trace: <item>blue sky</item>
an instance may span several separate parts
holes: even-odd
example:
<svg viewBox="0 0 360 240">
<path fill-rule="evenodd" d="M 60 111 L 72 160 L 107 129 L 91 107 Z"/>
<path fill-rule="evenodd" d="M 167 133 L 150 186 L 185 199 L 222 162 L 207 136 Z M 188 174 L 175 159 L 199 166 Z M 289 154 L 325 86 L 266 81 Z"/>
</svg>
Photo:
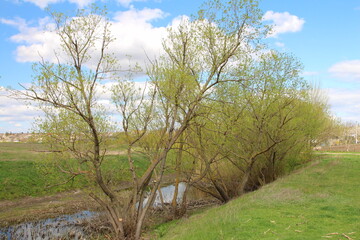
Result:
<svg viewBox="0 0 360 240">
<path fill-rule="evenodd" d="M 140 62 L 144 62 L 146 57 L 144 53 L 156 55 L 161 51 L 160 42 L 166 26 L 173 24 L 180 16 L 196 13 L 202 1 L 188 0 L 116 0 L 106 1 L 84 0 L 0 0 L 0 132 L 27 132 L 34 118 L 40 114 L 35 108 L 8 98 L 4 87 L 20 88 L 18 83 L 26 84 L 31 81 L 32 71 L 31 66 L 40 59 L 39 55 L 51 61 L 56 44 L 53 35 L 45 29 L 52 25 L 45 7 L 66 13 L 94 2 L 99 5 L 106 3 L 109 10 L 109 16 L 113 24 L 113 34 L 118 38 L 117 47 L 112 50 L 126 64 L 126 54 L 132 55 L 134 59 Z M 274 25 L 274 34 L 266 40 L 270 47 L 292 53 L 304 64 L 304 71 L 303 76 L 313 82 L 318 83 L 328 96 L 333 114 L 341 118 L 345 121 L 360 121 L 360 0 L 264 0 L 259 4 L 264 13 L 264 20 Z"/>
</svg>

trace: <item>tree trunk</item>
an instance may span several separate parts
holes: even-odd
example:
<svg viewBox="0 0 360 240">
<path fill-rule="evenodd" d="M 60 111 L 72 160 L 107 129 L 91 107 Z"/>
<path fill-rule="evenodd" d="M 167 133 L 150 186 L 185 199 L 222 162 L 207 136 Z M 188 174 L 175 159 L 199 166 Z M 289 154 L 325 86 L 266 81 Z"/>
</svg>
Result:
<svg viewBox="0 0 360 240">
<path fill-rule="evenodd" d="M 188 183 L 188 180 L 185 187 L 185 190 L 183 194 L 181 205 L 180 214 L 178 215 L 183 216 L 185 213 L 186 215 L 187 209 L 187 196 L 190 186 Z"/>
<path fill-rule="evenodd" d="M 175 186 L 174 193 L 171 205 L 172 207 L 173 217 L 176 218 L 177 218 L 179 214 L 178 211 L 178 206 L 177 199 L 178 195 L 179 179 L 177 176 L 175 181 L 174 188 Z"/>
<path fill-rule="evenodd" d="M 213 180 L 211 177 L 211 180 L 215 188 L 219 194 L 220 194 L 221 198 L 220 200 L 224 203 L 227 203 L 230 199 L 230 198 L 224 189 L 218 184 L 216 180 Z"/>
<path fill-rule="evenodd" d="M 90 197 L 91 197 L 96 201 L 103 207 L 106 212 L 107 216 L 110 221 L 110 222 L 113 227 L 116 239 L 122 240 L 125 239 L 125 234 L 123 220 L 120 216 L 119 212 L 118 211 L 117 206 L 112 203 L 107 203 L 102 200 L 94 194 L 92 193 L 90 193 Z"/>
<path fill-rule="evenodd" d="M 253 160 L 250 160 L 250 164 L 249 165 L 246 169 L 240 183 L 238 192 L 240 197 L 242 195 L 245 193 L 245 189 L 249 181 L 250 176 L 253 166 L 254 162 L 255 164 L 255 159 L 251 159 Z"/>
</svg>

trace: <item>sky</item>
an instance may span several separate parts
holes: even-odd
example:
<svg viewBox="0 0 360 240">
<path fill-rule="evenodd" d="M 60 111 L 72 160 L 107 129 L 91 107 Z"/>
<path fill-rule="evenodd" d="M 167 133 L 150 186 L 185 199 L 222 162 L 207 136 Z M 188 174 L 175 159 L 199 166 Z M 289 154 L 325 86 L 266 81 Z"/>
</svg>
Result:
<svg viewBox="0 0 360 240">
<path fill-rule="evenodd" d="M 21 89 L 19 84 L 25 85 L 31 82 L 33 75 L 32 65 L 43 58 L 50 61 L 54 59 L 54 53 L 58 46 L 56 36 L 49 30 L 54 26 L 46 9 L 49 9 L 70 14 L 77 9 L 86 7 L 93 3 L 102 6 L 106 4 L 112 24 L 112 32 L 116 39 L 115 44 L 111 49 L 123 65 L 128 65 L 128 55 L 132 56 L 132 60 L 143 64 L 149 56 L 158 56 L 161 51 L 161 40 L 165 33 L 167 27 L 173 25 L 183 16 L 189 16 L 197 12 L 202 2 L 195 0 L 110 0 L 106 1 L 86 0 L 0 0 L 0 133 L 9 132 L 26 132 L 30 131 L 34 119 L 42 114 L 35 107 L 8 97 L 8 93 L 5 88 Z M 360 0 L 262 0 L 259 5 L 264 15 L 263 20 L 267 23 L 273 25 L 274 32 L 266 40 L 270 48 L 291 53 L 303 63 L 304 67 L 303 77 L 321 88 L 327 96 L 333 115 L 345 121 L 360 122 Z"/>
</svg>

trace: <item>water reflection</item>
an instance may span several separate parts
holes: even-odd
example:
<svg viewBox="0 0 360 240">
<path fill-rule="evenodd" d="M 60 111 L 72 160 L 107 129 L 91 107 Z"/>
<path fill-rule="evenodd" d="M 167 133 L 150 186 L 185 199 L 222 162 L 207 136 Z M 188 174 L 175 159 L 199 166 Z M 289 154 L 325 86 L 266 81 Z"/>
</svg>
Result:
<svg viewBox="0 0 360 240">
<path fill-rule="evenodd" d="M 155 207 L 159 207 L 163 205 L 162 204 L 161 197 L 162 197 L 164 203 L 168 204 L 172 202 L 175 191 L 175 185 L 171 185 L 164 187 L 160 188 L 161 194 L 158 189 L 158 191 L 157 191 L 153 206 Z M 186 183 L 182 182 L 180 182 L 178 186 L 178 192 L 177 199 L 177 203 L 179 203 L 182 201 L 184 193 L 186 189 Z M 145 200 L 144 198 L 144 207 L 148 200 L 148 198 L 147 197 Z"/>
<path fill-rule="evenodd" d="M 45 240 L 62 239 L 73 239 L 77 240 L 86 239 L 87 234 L 84 227 L 86 222 L 92 219 L 100 213 L 85 211 L 71 215 L 66 215 L 55 218 L 19 224 L 5 228 L 0 228 L 0 240 L 9 240 L 16 239 L 27 240 L 40 239 Z M 163 199 L 163 203 L 168 204 L 172 202 L 175 191 L 175 185 L 170 185 L 161 188 L 161 193 L 157 191 L 155 200 L 153 206 L 156 207 L 162 207 L 162 202 L 161 198 Z M 191 201 L 192 200 L 206 199 L 208 196 L 202 192 L 194 188 L 190 188 L 187 195 L 187 199 Z M 177 204 L 182 202 L 187 185 L 185 182 L 180 182 L 178 187 Z M 144 207 L 147 202 L 148 197 L 144 201 Z"/>
<path fill-rule="evenodd" d="M 172 202 L 175 191 L 175 185 L 171 185 L 164 187 L 160 188 L 160 193 L 159 190 L 157 191 L 153 206 L 156 207 L 162 207 L 162 203 L 161 198 L 162 196 L 163 202 L 163 203 L 168 204 Z M 186 198 L 190 201 L 194 201 L 201 199 L 209 199 L 209 195 L 195 188 L 187 186 L 189 187 Z M 177 199 L 176 199 L 178 204 L 182 202 L 187 185 L 185 182 L 180 182 L 178 186 L 178 192 Z M 148 200 L 148 197 L 144 199 L 143 206 L 145 206 Z M 211 196 L 210 199 L 212 199 Z"/>
<path fill-rule="evenodd" d="M 26 240 L 39 239 L 47 240 L 54 239 L 73 239 L 78 240 L 85 239 L 86 234 L 84 229 L 84 225 L 83 223 L 93 218 L 97 213 L 92 212 L 88 211 L 84 211 L 79 213 L 71 215 L 66 215 L 51 219 L 41 220 L 40 221 L 24 223 L 6 228 L 0 228 L 0 239 L 3 240 L 22 239 Z"/>
</svg>

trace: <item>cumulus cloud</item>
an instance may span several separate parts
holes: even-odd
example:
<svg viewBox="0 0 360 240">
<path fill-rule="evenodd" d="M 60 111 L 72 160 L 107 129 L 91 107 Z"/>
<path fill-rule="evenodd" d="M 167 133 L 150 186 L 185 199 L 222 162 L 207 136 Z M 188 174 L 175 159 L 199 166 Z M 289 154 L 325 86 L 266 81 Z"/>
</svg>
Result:
<svg viewBox="0 0 360 240">
<path fill-rule="evenodd" d="M 120 60 L 120 64 L 126 69 L 129 64 L 129 54 L 132 61 L 144 64 L 148 57 L 152 58 L 161 54 L 162 50 L 161 42 L 166 33 L 166 27 L 154 27 L 151 23 L 168 15 L 159 9 L 150 9 L 146 8 L 141 10 L 130 8 L 129 10 L 115 13 L 112 22 L 111 31 L 116 40 L 109 48 L 109 52 L 114 53 L 116 57 Z M 56 62 L 55 52 L 60 53 L 60 41 L 57 35 L 52 31 L 55 27 L 50 18 L 42 18 L 35 22 L 29 22 L 20 18 L 12 19 L 0 19 L 1 23 L 13 26 L 19 31 L 9 39 L 18 45 L 14 54 L 18 62 L 38 62 L 42 58 L 47 61 Z M 27 131 L 35 117 L 42 113 L 34 107 L 7 97 L 4 88 L 0 88 L 0 124 L 2 127 L 1 131 Z M 111 83 L 106 83 L 107 85 L 98 87 L 104 87 L 104 91 L 99 98 L 100 102 L 111 112 L 115 111 L 115 107 L 111 105 L 109 90 Z M 143 88 L 144 83 L 136 83 L 137 88 Z"/>
<path fill-rule="evenodd" d="M 331 89 L 327 89 L 328 94 L 332 112 L 334 113 L 343 120 L 348 121 L 356 121 L 360 122 L 360 90 L 358 89 L 348 89 L 335 88 Z"/>
<path fill-rule="evenodd" d="M 347 61 L 343 61 L 335 64 L 329 68 L 329 72 L 334 76 L 343 80 L 352 81 L 360 81 L 360 60 L 351 60 Z"/>
<path fill-rule="evenodd" d="M 33 4 L 43 9 L 49 5 L 52 4 L 61 3 L 59 2 L 64 2 L 64 0 L 20 0 L 23 2 L 28 2 Z M 68 0 L 68 2 L 76 4 L 77 6 L 81 8 L 86 6 L 96 1 L 94 0 Z"/>
<path fill-rule="evenodd" d="M 285 12 L 281 13 L 272 11 L 268 11 L 264 14 L 263 19 L 263 21 L 270 22 L 270 25 L 274 25 L 271 33 L 268 37 L 275 37 L 275 38 L 280 34 L 282 34 L 292 32 L 297 32 L 301 31 L 305 22 L 305 20 L 295 15 L 291 15 L 289 12 Z"/>
<path fill-rule="evenodd" d="M 51 4 L 55 4 L 57 3 L 64 2 L 64 0 L 22 0 L 20 1 L 27 2 L 34 4 L 39 7 L 43 9 L 44 8 Z M 68 2 L 76 4 L 78 7 L 82 8 L 96 1 L 94 0 L 67 0 Z M 136 2 L 145 2 L 148 0 L 116 0 L 118 3 L 125 7 L 131 7 L 131 3 Z"/>
<path fill-rule="evenodd" d="M 28 2 L 32 3 L 41 8 L 45 8 L 46 7 L 50 4 L 52 4 L 60 2 L 62 0 L 23 0 L 24 2 Z"/>
<path fill-rule="evenodd" d="M 96 1 L 94 0 L 67 0 L 71 3 L 73 3 L 77 5 L 81 8 L 82 8 Z"/>
<path fill-rule="evenodd" d="M 14 42 L 19 44 L 15 51 L 15 57 L 18 62 L 35 62 L 39 61 L 42 57 L 46 60 L 54 62 L 56 60 L 54 52 L 59 50 L 60 40 L 54 31 L 55 25 L 51 22 L 49 17 L 45 17 L 38 20 L 35 25 L 30 23 L 25 20 L 21 18 L 9 19 L 0 19 L 0 23 L 7 24 L 13 26 L 20 32 L 10 37 L 10 40 Z"/>
<path fill-rule="evenodd" d="M 131 5 L 131 3 L 136 2 L 145 2 L 148 0 L 117 0 L 122 6 L 126 7 L 130 7 Z"/>
<path fill-rule="evenodd" d="M 115 13 L 114 17 L 111 21 L 111 33 L 116 39 L 109 48 L 109 52 L 114 53 L 119 60 L 122 66 L 127 66 L 129 60 L 128 56 L 131 56 L 132 61 L 142 64 L 146 61 L 147 57 L 154 57 L 160 54 L 162 47 L 161 43 L 162 39 L 166 33 L 166 27 L 154 27 L 151 22 L 168 16 L 162 10 L 145 8 L 141 10 L 131 8 L 128 10 Z M 60 45 L 60 40 L 56 33 L 53 31 L 55 27 L 50 18 L 46 17 L 38 20 L 34 25 L 20 18 L 10 19 L 0 19 L 3 24 L 11 25 L 17 28 L 19 32 L 11 37 L 10 40 L 19 44 L 15 52 L 17 62 L 37 62 L 42 58 L 47 61 L 56 62 L 55 52 L 61 54 Z"/>
<path fill-rule="evenodd" d="M 24 132 L 28 131 L 31 126 L 32 121 L 37 117 L 41 115 L 41 112 L 37 108 L 33 106 L 29 106 L 28 104 L 23 101 L 13 99 L 9 97 L 9 93 L 5 89 L 5 88 L 0 86 L 0 124 L 2 127 L 0 128 L 1 132 Z"/>
<path fill-rule="evenodd" d="M 118 12 L 113 19 L 113 23 L 112 33 L 117 38 L 116 43 L 112 44 L 110 51 L 115 53 L 122 61 L 122 65 L 126 65 L 128 60 L 124 55 L 130 55 L 134 61 L 142 64 L 146 61 L 147 57 L 153 58 L 154 56 L 158 56 L 162 50 L 161 42 L 166 33 L 166 27 L 154 27 L 150 22 L 158 19 L 163 18 L 167 15 L 159 9 L 148 9 L 146 8 L 142 10 L 131 9 L 124 12 Z"/>
</svg>

